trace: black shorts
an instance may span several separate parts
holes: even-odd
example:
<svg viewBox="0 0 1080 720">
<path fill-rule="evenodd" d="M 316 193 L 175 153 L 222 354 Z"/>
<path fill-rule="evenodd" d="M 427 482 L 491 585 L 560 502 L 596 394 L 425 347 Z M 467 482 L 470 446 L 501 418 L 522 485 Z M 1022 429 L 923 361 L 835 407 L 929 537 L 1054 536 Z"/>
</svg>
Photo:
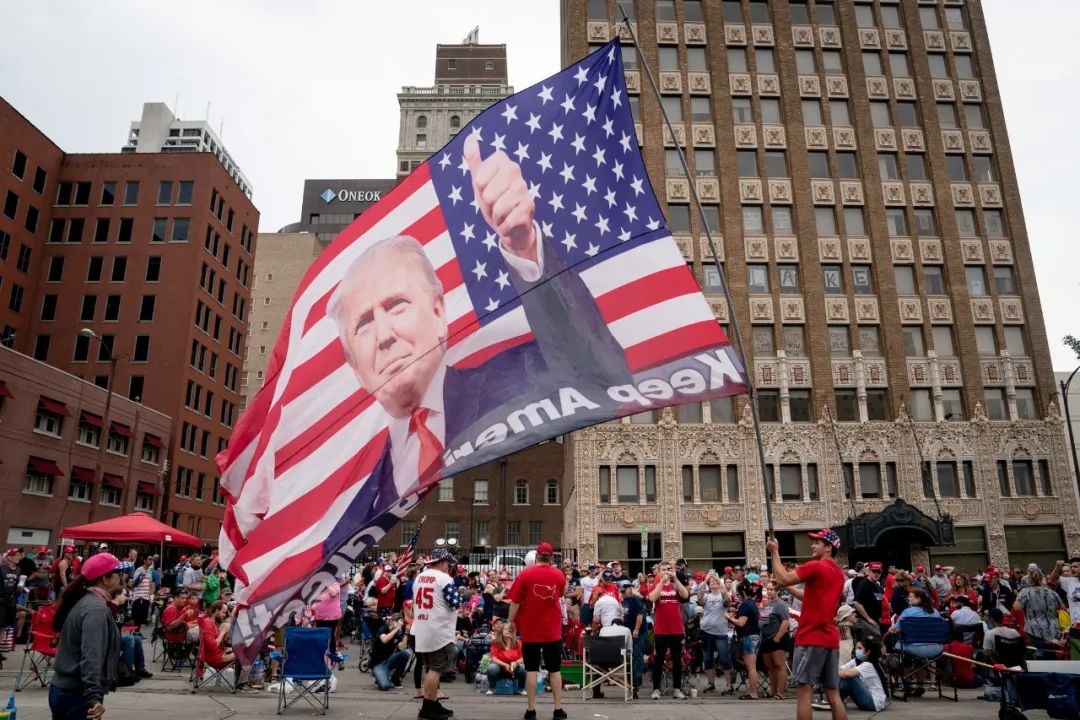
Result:
<svg viewBox="0 0 1080 720">
<path fill-rule="evenodd" d="M 542 658 L 544 669 L 550 673 L 558 673 L 561 669 L 561 658 L 563 644 L 561 640 L 546 642 L 522 643 L 522 652 L 524 667 L 527 672 L 536 672 L 540 669 Z"/>
<path fill-rule="evenodd" d="M 453 669 L 456 652 L 456 646 L 453 642 L 441 648 L 430 652 L 422 652 L 418 654 L 425 668 L 430 672 L 442 673 Z"/>
<path fill-rule="evenodd" d="M 774 641 L 772 636 L 763 636 L 760 652 L 764 654 L 780 651 L 782 650 L 791 653 L 793 644 L 790 635 L 784 635 L 779 642 Z"/>
</svg>

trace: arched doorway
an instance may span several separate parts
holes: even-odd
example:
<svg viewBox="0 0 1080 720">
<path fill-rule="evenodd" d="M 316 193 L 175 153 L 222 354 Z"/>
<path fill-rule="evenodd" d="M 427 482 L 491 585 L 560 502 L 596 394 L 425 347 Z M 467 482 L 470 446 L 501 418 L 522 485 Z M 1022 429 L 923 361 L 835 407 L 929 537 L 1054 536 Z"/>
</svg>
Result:
<svg viewBox="0 0 1080 720">
<path fill-rule="evenodd" d="M 933 539 L 921 528 L 901 527 L 885 528 L 877 537 L 876 543 L 871 547 L 850 548 L 849 553 L 849 563 L 876 561 L 880 562 L 887 568 L 892 565 L 900 569 L 913 570 L 912 548 L 928 547 L 934 544 Z"/>
<path fill-rule="evenodd" d="M 894 565 L 898 568 L 912 569 L 912 548 L 951 546 L 955 544 L 953 520 L 947 514 L 935 519 L 900 498 L 879 512 L 863 513 L 849 519 L 844 528 L 843 546 L 848 549 L 849 563 L 877 560 L 886 565 Z"/>
</svg>

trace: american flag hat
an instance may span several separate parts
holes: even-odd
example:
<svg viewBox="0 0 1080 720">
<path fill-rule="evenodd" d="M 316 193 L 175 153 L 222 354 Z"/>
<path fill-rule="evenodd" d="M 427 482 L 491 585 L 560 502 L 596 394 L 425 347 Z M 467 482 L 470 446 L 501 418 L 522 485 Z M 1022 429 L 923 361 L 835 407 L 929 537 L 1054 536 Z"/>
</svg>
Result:
<svg viewBox="0 0 1080 720">
<path fill-rule="evenodd" d="M 835 548 L 839 548 L 841 543 L 838 534 L 833 530 L 829 528 L 825 528 L 816 533 L 807 533 L 808 537 L 814 539 L 821 539 L 831 544 Z"/>
</svg>

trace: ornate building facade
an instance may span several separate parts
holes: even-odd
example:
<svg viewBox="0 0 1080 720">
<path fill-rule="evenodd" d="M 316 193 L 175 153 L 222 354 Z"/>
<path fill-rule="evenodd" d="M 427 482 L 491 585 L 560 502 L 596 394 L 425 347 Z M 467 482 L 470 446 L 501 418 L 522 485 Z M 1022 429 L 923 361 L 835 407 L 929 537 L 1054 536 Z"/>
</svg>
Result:
<svg viewBox="0 0 1080 720">
<path fill-rule="evenodd" d="M 973 571 L 987 565 L 1045 564 L 1080 550 L 1080 523 L 1027 234 L 981 5 L 971 0 L 827 1 L 563 0 L 563 65 L 620 36 L 633 115 L 650 177 L 667 207 L 668 224 L 722 324 L 739 321 L 763 417 L 766 473 L 782 555 L 800 560 L 808 555 L 807 529 L 840 528 L 848 560 L 876 558 L 904 567 L 932 561 Z M 574 433 L 567 441 L 567 497 L 563 545 L 577 546 L 580 560 L 628 559 L 635 568 L 682 555 L 694 567 L 763 561 L 766 526 L 763 475 L 744 398 L 639 415 Z M 661 99 L 657 100 L 640 65 L 639 50 L 657 77 Z M 734 300 L 727 308 L 714 262 L 721 262 Z M 719 258 L 709 252 L 701 215 L 712 230 Z M 695 183 L 704 211 L 691 204 L 690 183 Z M 689 177 L 679 162 L 677 144 L 686 148 Z M 641 48 L 620 20 L 626 11 Z M 664 126 L 662 107 L 675 127 L 674 139 Z"/>
</svg>

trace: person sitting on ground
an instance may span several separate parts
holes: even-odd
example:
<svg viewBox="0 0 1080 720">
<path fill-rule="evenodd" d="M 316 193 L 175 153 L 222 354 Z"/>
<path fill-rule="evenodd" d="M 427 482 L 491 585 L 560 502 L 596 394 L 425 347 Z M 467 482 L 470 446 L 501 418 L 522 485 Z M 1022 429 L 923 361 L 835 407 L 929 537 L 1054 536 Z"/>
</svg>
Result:
<svg viewBox="0 0 1080 720">
<path fill-rule="evenodd" d="M 880 641 L 873 637 L 866 637 L 856 644 L 854 658 L 839 667 L 840 683 L 840 695 L 846 701 L 850 696 L 859 710 L 877 712 L 883 710 L 886 704 L 885 677 L 880 665 L 882 646 Z"/>
<path fill-rule="evenodd" d="M 401 613 L 393 613 L 373 633 L 370 666 L 377 688 L 381 691 L 387 691 L 394 687 L 400 687 L 411 655 L 408 645 L 408 637 L 406 631 L 406 625 Z"/>
<path fill-rule="evenodd" d="M 515 692 L 525 695 L 526 672 L 524 666 L 521 642 L 517 640 L 512 626 L 508 623 L 502 623 L 491 647 L 490 660 L 487 670 L 489 684 L 488 695 L 494 694 L 498 680 L 505 678 L 513 678 L 515 682 Z"/>
</svg>

